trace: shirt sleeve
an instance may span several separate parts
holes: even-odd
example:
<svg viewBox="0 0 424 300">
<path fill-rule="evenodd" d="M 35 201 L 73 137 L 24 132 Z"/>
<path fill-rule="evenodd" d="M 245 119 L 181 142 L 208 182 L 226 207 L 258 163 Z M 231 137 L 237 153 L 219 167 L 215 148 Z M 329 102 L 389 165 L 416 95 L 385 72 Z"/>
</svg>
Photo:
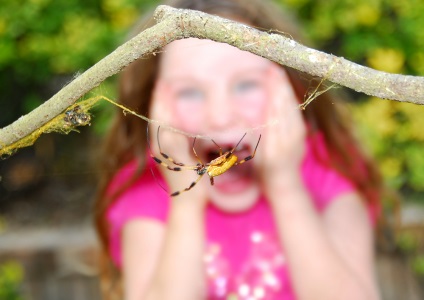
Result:
<svg viewBox="0 0 424 300">
<path fill-rule="evenodd" d="M 109 224 L 109 248 L 113 260 L 118 267 L 121 267 L 122 263 L 121 236 L 122 231 L 125 224 L 134 219 L 146 218 L 155 220 L 164 224 L 167 220 L 169 205 L 169 197 L 165 191 L 160 187 L 165 184 L 159 174 L 153 175 L 148 166 L 140 176 L 122 194 L 120 194 L 107 211 L 106 217 Z M 109 185 L 109 191 L 114 191 L 128 181 L 134 173 L 136 168 L 136 163 L 132 162 L 119 171 Z"/>
<path fill-rule="evenodd" d="M 325 164 L 323 160 L 317 157 L 316 153 L 319 153 L 325 160 L 327 153 L 324 140 L 322 135 L 318 134 L 318 135 L 307 140 L 305 157 L 302 166 L 302 174 L 304 182 L 312 197 L 315 205 L 318 211 L 322 211 L 335 199 L 340 195 L 351 192 L 355 190 L 354 184 L 338 172 Z"/>
</svg>

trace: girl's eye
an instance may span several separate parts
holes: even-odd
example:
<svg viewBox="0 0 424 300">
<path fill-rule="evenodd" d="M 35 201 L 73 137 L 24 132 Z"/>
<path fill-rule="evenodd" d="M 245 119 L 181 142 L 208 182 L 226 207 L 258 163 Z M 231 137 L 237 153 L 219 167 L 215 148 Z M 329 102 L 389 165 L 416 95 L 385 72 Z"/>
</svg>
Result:
<svg viewBox="0 0 424 300">
<path fill-rule="evenodd" d="M 237 83 L 234 88 L 234 91 L 238 93 L 243 93 L 251 91 L 255 89 L 259 86 L 259 83 L 257 81 L 251 80 L 245 80 Z"/>
<path fill-rule="evenodd" d="M 177 92 L 177 95 L 178 99 L 183 100 L 201 100 L 204 98 L 204 94 L 200 89 L 194 88 L 184 88 Z"/>
</svg>

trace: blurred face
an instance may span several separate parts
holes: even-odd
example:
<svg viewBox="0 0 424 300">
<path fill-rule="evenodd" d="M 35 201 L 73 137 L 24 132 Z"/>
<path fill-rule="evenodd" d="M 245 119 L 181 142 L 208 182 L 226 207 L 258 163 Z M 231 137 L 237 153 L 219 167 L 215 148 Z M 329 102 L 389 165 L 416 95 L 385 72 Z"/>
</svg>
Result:
<svg viewBox="0 0 424 300">
<path fill-rule="evenodd" d="M 154 101 L 164 101 L 163 105 L 171 109 L 173 118 L 172 125 L 182 130 L 193 133 L 211 136 L 216 143 L 225 151 L 231 149 L 239 142 L 246 130 L 266 122 L 267 112 L 271 90 L 268 85 L 267 79 L 271 68 L 280 68 L 270 61 L 228 45 L 205 40 L 191 38 L 174 42 L 167 46 L 161 59 L 160 70 L 154 93 Z M 214 186 L 209 186 L 210 201 L 218 207 L 226 211 L 241 211 L 249 208 L 255 203 L 260 191 L 259 184 L 255 175 L 252 161 L 233 167 L 223 174 L 214 178 L 215 182 Z M 219 149 L 211 140 L 197 139 L 195 150 L 204 164 L 219 156 Z M 246 135 L 234 153 L 240 160 L 252 154 L 260 135 L 257 131 Z"/>
</svg>

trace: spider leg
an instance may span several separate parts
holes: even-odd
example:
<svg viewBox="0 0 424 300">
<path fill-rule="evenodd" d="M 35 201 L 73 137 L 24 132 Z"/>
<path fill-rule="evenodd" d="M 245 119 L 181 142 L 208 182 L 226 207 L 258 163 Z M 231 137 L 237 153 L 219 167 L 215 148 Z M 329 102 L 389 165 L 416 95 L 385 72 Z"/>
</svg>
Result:
<svg viewBox="0 0 424 300">
<path fill-rule="evenodd" d="M 213 187 L 214 184 L 214 177 L 210 177 L 210 182 Z"/>
<path fill-rule="evenodd" d="M 201 165 L 203 166 L 204 165 L 199 156 L 198 156 L 194 146 L 195 146 L 196 138 L 195 136 L 192 147 L 192 150 L 196 158 L 200 164 Z"/>
<path fill-rule="evenodd" d="M 255 154 L 259 144 L 261 137 L 261 136 L 260 134 L 258 141 L 254 150 L 253 154 L 246 157 L 240 161 L 235 163 L 235 165 L 238 165 L 250 160 L 254 158 Z"/>
<path fill-rule="evenodd" d="M 212 139 L 211 139 L 214 144 L 219 148 L 219 156 L 222 156 L 223 152 L 222 153 L 222 148 Z"/>
<path fill-rule="evenodd" d="M 190 184 L 190 186 L 182 190 L 174 192 L 175 193 L 170 194 L 171 197 L 174 197 L 179 195 L 184 192 L 188 191 L 194 187 L 199 181 L 203 176 L 205 174 L 201 174 L 195 181 Z"/>
<path fill-rule="evenodd" d="M 159 150 L 161 154 L 164 158 L 178 166 L 179 167 L 173 167 L 171 166 L 154 155 L 153 155 L 149 139 L 148 130 L 148 125 L 147 127 L 147 144 L 149 148 L 149 153 L 152 159 L 157 163 L 165 167 L 170 170 L 175 171 L 180 171 L 184 169 L 187 170 L 197 170 L 199 166 L 187 166 L 181 163 L 175 163 L 172 158 L 171 158 L 167 155 L 161 151 L 160 147 L 159 138 L 159 131 L 160 125 L 158 128 L 158 133 L 157 135 Z"/>
<path fill-rule="evenodd" d="M 244 138 L 245 137 L 247 133 L 245 133 L 239 141 L 233 148 L 232 150 L 228 152 L 227 157 L 227 158 L 233 154 L 233 153 Z"/>
<path fill-rule="evenodd" d="M 176 162 L 175 160 L 168 155 L 163 152 L 162 153 L 160 142 L 159 135 L 160 125 L 158 126 L 157 135 L 157 140 L 160 154 L 166 159 L 172 163 L 179 166 L 186 166 L 182 163 Z"/>
<path fill-rule="evenodd" d="M 197 170 L 198 168 L 198 166 L 185 166 L 187 165 L 181 166 L 173 167 L 162 161 L 162 160 L 155 156 L 151 153 L 150 154 L 151 158 L 157 163 L 163 166 L 172 171 L 192 170 Z"/>
</svg>

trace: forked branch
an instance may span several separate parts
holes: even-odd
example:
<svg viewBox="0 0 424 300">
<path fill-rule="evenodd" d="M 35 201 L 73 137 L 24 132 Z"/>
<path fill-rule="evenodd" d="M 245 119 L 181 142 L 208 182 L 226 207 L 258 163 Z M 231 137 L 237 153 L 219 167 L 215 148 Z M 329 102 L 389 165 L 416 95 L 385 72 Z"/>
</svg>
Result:
<svg viewBox="0 0 424 300">
<path fill-rule="evenodd" d="M 391 74 L 364 67 L 341 58 L 308 48 L 287 37 L 277 34 L 267 33 L 239 23 L 200 12 L 180 9 L 175 9 L 168 6 L 159 6 L 155 12 L 156 25 L 147 29 L 115 50 L 66 86 L 50 99 L 28 114 L 20 118 L 10 125 L 0 130 L 0 149 L 12 144 L 30 134 L 60 114 L 88 92 L 135 60 L 158 51 L 166 45 L 175 40 L 191 37 L 207 39 L 232 45 L 242 50 L 248 51 L 278 63 L 310 74 L 314 76 L 323 77 L 333 82 L 366 94 L 382 98 L 420 104 L 424 104 L 424 77 L 419 77 Z"/>
</svg>

